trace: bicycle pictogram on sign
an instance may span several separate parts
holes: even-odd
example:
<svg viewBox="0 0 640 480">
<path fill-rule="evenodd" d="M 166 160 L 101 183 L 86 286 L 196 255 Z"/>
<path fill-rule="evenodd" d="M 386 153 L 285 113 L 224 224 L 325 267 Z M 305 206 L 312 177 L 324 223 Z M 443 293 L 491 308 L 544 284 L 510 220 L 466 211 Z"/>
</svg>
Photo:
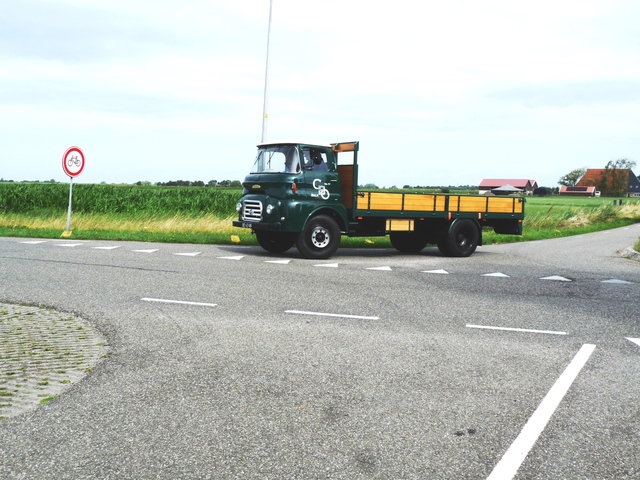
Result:
<svg viewBox="0 0 640 480">
<path fill-rule="evenodd" d="M 62 166 L 64 171 L 66 175 L 73 178 L 81 174 L 85 164 L 85 160 L 84 155 L 81 149 L 77 147 L 70 147 L 63 156 L 62 161 Z"/>
</svg>

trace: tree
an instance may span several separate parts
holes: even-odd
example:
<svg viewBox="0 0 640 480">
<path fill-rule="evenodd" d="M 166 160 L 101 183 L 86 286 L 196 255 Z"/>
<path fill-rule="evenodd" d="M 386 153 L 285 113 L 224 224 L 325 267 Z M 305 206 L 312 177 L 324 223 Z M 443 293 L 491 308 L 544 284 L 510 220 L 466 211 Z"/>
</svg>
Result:
<svg viewBox="0 0 640 480">
<path fill-rule="evenodd" d="M 581 178 L 586 173 L 587 169 L 585 168 L 581 168 L 573 170 L 559 179 L 558 184 L 565 186 L 575 186 Z"/>
<path fill-rule="evenodd" d="M 635 167 L 636 163 L 627 159 L 619 159 L 615 161 L 610 161 L 606 164 L 605 168 L 597 185 L 598 189 L 606 196 L 625 196 L 628 188 L 629 174 L 629 170 Z"/>
</svg>

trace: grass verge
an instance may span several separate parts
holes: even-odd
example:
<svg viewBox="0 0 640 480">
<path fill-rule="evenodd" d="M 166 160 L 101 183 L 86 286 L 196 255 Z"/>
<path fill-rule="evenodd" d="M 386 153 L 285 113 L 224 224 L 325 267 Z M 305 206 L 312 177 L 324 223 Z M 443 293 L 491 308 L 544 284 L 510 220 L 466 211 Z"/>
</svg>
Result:
<svg viewBox="0 0 640 480">
<path fill-rule="evenodd" d="M 79 240 L 105 240 L 204 244 L 232 244 L 257 245 L 255 238 L 248 230 L 233 227 L 231 223 L 234 217 L 221 217 L 213 213 L 193 214 L 150 214 L 86 213 L 78 212 L 72 216 L 72 238 Z M 556 197 L 527 199 L 526 216 L 523 225 L 524 234 L 520 236 L 496 234 L 488 228 L 483 233 L 484 244 L 494 244 L 547 239 L 587 233 L 625 226 L 640 221 L 640 200 L 630 200 L 619 206 L 614 206 L 609 199 L 594 201 L 590 199 L 570 199 Z M 25 213 L 0 213 L 0 236 L 35 238 L 60 238 L 66 227 L 66 216 L 57 211 L 45 210 L 36 210 Z M 376 248 L 391 248 L 388 237 L 342 238 L 341 247 Z M 640 247 L 640 238 L 635 247 L 637 251 Z"/>
</svg>

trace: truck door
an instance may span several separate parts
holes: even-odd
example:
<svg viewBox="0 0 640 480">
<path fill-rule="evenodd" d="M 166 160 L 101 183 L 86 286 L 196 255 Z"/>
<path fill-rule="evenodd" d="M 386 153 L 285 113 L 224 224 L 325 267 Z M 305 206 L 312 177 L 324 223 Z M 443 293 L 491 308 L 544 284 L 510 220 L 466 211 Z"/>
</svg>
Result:
<svg viewBox="0 0 640 480">
<path fill-rule="evenodd" d="M 328 162 L 328 157 L 325 149 L 316 147 L 301 147 L 305 187 L 312 199 L 317 199 L 319 203 L 340 203 L 341 192 L 339 178 L 336 170 L 336 166 Z"/>
</svg>

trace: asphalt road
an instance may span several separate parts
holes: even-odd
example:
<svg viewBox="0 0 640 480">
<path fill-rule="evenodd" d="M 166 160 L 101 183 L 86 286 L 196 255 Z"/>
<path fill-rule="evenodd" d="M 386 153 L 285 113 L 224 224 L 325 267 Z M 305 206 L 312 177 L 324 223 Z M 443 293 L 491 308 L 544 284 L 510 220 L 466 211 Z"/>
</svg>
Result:
<svg viewBox="0 0 640 480">
<path fill-rule="evenodd" d="M 97 242 L 0 238 L 0 302 L 41 305 L 76 314 L 91 322 L 108 342 L 110 354 L 89 375 L 58 398 L 30 412 L 0 421 L 0 478 L 133 478 L 345 478 L 442 478 L 611 479 L 640 478 L 640 263 L 620 256 L 618 252 L 638 240 L 640 224 L 607 232 L 547 241 L 482 247 L 469 259 L 446 258 L 430 247 L 418 255 L 402 255 L 390 250 L 340 250 L 331 261 L 302 260 L 295 251 L 271 257 L 257 247 Z"/>
</svg>

